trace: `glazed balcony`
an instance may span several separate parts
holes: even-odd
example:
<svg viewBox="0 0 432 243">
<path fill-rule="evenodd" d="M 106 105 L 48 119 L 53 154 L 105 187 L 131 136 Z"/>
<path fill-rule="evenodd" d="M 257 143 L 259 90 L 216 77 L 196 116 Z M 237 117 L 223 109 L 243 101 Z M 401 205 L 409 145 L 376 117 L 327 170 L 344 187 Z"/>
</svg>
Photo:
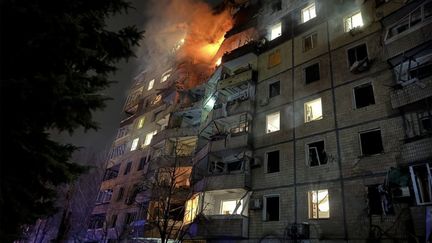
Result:
<svg viewBox="0 0 432 243">
<path fill-rule="evenodd" d="M 393 90 L 391 94 L 391 103 L 393 108 L 399 108 L 416 102 L 427 98 L 432 97 L 432 77 L 428 77 L 430 78 L 425 79 L 420 82 L 414 82 L 403 87 L 399 89 Z"/>
<path fill-rule="evenodd" d="M 211 238 L 216 239 L 230 238 L 231 239 L 236 238 L 234 239 L 248 238 L 248 225 L 249 221 L 248 217 L 241 215 L 211 215 L 209 216 L 204 216 L 190 227 L 189 231 L 192 237 L 196 239 L 207 239 Z"/>
</svg>

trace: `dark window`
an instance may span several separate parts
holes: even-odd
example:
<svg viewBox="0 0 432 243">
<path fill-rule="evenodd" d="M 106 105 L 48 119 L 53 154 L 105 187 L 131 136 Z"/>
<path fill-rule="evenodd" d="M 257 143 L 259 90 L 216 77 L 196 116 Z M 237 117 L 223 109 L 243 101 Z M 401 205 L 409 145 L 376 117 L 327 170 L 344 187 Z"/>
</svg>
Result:
<svg viewBox="0 0 432 243">
<path fill-rule="evenodd" d="M 120 187 L 119 190 L 117 197 L 117 201 L 121 200 L 123 198 L 124 192 L 124 188 L 122 187 Z"/>
<path fill-rule="evenodd" d="M 135 219 L 137 214 L 136 212 L 131 212 L 133 213 L 126 213 L 125 219 L 124 223 L 125 221 L 125 225 L 128 225 L 132 223 Z"/>
<path fill-rule="evenodd" d="M 89 224 L 88 228 L 91 229 L 97 229 L 102 228 L 105 221 L 105 214 L 95 214 L 90 216 Z"/>
<path fill-rule="evenodd" d="M 377 7 L 385 3 L 387 1 L 385 0 L 375 0 L 376 6 Z"/>
<path fill-rule="evenodd" d="M 169 219 L 170 219 L 178 221 L 182 221 L 184 217 L 184 205 L 182 204 L 172 204 L 171 206 L 170 204 Z"/>
<path fill-rule="evenodd" d="M 392 198 L 389 193 L 385 188 L 384 185 L 379 184 L 381 185 L 376 185 L 368 186 L 368 192 L 367 196 L 368 202 L 369 215 L 394 215 L 394 210 L 392 202 Z"/>
<path fill-rule="evenodd" d="M 132 162 L 131 161 L 127 163 L 124 173 L 124 175 L 126 175 L 130 172 L 132 164 Z"/>
<path fill-rule="evenodd" d="M 362 154 L 362 155 L 366 155 L 364 156 L 382 153 L 384 151 L 382 141 L 381 134 L 380 130 L 376 130 L 367 132 L 360 133 L 361 148 Z"/>
<path fill-rule="evenodd" d="M 280 95 L 280 81 L 276 81 L 278 82 L 271 83 L 269 86 L 269 98 L 270 98 Z"/>
<path fill-rule="evenodd" d="M 409 72 L 409 74 L 411 79 L 413 78 L 422 79 L 432 76 L 432 62 L 430 62 L 416 67 L 411 69 Z"/>
<path fill-rule="evenodd" d="M 116 226 L 117 216 L 118 215 L 113 215 L 111 216 L 110 227 L 112 228 Z"/>
<path fill-rule="evenodd" d="M 367 58 L 368 56 L 366 45 L 367 44 L 362 44 L 360 45 L 355 47 L 348 50 L 348 54 L 349 64 L 351 67 L 356 61 L 359 62 L 360 62 Z"/>
<path fill-rule="evenodd" d="M 420 117 L 420 121 L 421 127 L 424 132 L 432 132 L 432 116 L 430 116 L 426 113 L 424 116 Z"/>
<path fill-rule="evenodd" d="M 271 173 L 278 172 L 280 171 L 279 164 L 280 166 L 280 162 L 279 151 L 275 151 L 267 153 L 267 173 Z"/>
<path fill-rule="evenodd" d="M 266 197 L 266 221 L 279 221 L 279 196 L 272 196 L 270 197 Z"/>
<path fill-rule="evenodd" d="M 275 1 L 272 5 L 272 9 L 274 13 L 275 12 L 282 10 L 282 1 L 280 0 Z"/>
<path fill-rule="evenodd" d="M 317 34 L 315 33 L 303 38 L 303 52 L 306 52 L 316 47 L 317 45 Z"/>
<path fill-rule="evenodd" d="M 142 157 L 140 160 L 139 165 L 137 170 L 139 171 L 144 169 L 144 168 L 146 161 L 146 157 Z"/>
<path fill-rule="evenodd" d="M 315 64 L 314 64 L 305 68 L 305 83 L 308 84 L 313 82 L 316 81 L 320 80 L 320 73 L 319 64 L 317 63 Z"/>
<path fill-rule="evenodd" d="M 322 165 L 327 163 L 327 154 L 326 156 L 324 141 L 319 141 L 317 142 L 316 142 L 308 144 L 308 162 L 310 166 L 317 166 Z"/>
<path fill-rule="evenodd" d="M 104 181 L 116 178 L 118 175 L 120 167 L 120 164 L 118 164 L 114 166 L 105 170 L 105 172 L 103 180 Z"/>
<path fill-rule="evenodd" d="M 229 172 L 232 171 L 237 171 L 241 170 L 242 166 L 242 161 L 240 160 L 236 161 L 227 163 L 227 169 Z"/>
<path fill-rule="evenodd" d="M 375 104 L 374 94 L 372 85 L 370 84 L 372 83 L 367 83 L 369 84 L 362 85 L 354 88 L 355 103 L 356 107 L 356 108 L 360 108 Z"/>
</svg>

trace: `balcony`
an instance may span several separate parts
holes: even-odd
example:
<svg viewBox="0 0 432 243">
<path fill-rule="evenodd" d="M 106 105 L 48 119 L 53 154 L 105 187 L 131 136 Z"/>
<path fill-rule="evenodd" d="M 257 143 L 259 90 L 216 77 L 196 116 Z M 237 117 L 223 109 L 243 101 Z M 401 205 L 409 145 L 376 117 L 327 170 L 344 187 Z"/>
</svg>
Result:
<svg viewBox="0 0 432 243">
<path fill-rule="evenodd" d="M 154 135 L 151 141 L 152 146 L 159 143 L 164 140 L 172 138 L 185 137 L 196 136 L 198 133 L 198 127 L 186 127 L 184 128 L 169 128 L 161 131 Z"/>
<path fill-rule="evenodd" d="M 420 81 L 414 82 L 405 86 L 400 89 L 397 89 L 391 92 L 391 103 L 393 108 L 398 108 L 410 104 L 414 103 L 432 96 L 432 78 L 428 77 L 430 78 Z"/>
<path fill-rule="evenodd" d="M 242 132 L 238 133 L 232 133 L 224 135 L 222 135 L 216 140 L 211 141 L 210 148 L 210 152 L 215 153 L 216 153 L 228 150 L 236 150 L 242 148 L 247 148 L 251 145 L 250 139 L 251 139 L 248 132 Z"/>
<path fill-rule="evenodd" d="M 231 102 L 226 105 L 226 107 L 224 107 L 220 105 L 216 108 L 213 110 L 212 117 L 214 120 L 242 113 L 251 112 L 253 112 L 254 108 L 254 103 L 251 99 L 248 99 L 244 100 L 238 100 L 234 102 Z"/>
<path fill-rule="evenodd" d="M 417 139 L 410 139 L 410 141 L 406 141 L 406 143 L 402 145 L 402 149 L 401 153 L 402 157 L 402 161 L 405 163 L 409 163 L 413 162 L 420 161 L 432 158 L 432 137 L 430 136 L 423 136 L 425 137 L 420 137 Z"/>
<path fill-rule="evenodd" d="M 250 188 L 251 182 L 250 173 L 245 171 L 241 172 L 238 172 L 219 174 L 208 175 L 196 183 L 194 185 L 194 191 L 198 192 L 214 190 L 232 189 L 245 188 Z"/>
<path fill-rule="evenodd" d="M 218 83 L 217 89 L 219 90 L 226 89 L 228 88 L 237 86 L 245 82 L 254 80 L 253 77 L 253 71 L 249 66 L 248 70 L 244 71 L 234 75 L 222 80 Z"/>
<path fill-rule="evenodd" d="M 199 219 L 198 222 L 191 224 L 189 231 L 192 237 L 196 239 L 205 238 L 205 239 L 226 238 L 232 239 L 235 238 L 239 239 L 248 237 L 248 217 L 241 215 L 213 215 L 209 216 L 204 216 Z"/>
</svg>

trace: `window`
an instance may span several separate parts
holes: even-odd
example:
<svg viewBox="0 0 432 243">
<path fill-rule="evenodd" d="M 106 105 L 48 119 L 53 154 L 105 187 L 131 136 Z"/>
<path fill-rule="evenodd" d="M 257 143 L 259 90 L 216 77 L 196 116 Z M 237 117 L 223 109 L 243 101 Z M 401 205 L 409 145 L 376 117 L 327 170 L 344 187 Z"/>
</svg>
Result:
<svg viewBox="0 0 432 243">
<path fill-rule="evenodd" d="M 139 165 L 137 170 L 139 171 L 144 169 L 144 168 L 146 161 L 146 157 L 142 157 L 140 160 Z"/>
<path fill-rule="evenodd" d="M 132 143 L 130 151 L 132 151 L 136 150 L 137 146 L 138 146 L 139 138 L 135 138 Z"/>
<path fill-rule="evenodd" d="M 118 165 L 115 165 L 111 167 L 106 169 L 105 172 L 103 180 L 104 181 L 113 179 L 117 177 L 119 172 L 120 166 L 120 164 L 116 164 Z"/>
<path fill-rule="evenodd" d="M 423 205 L 432 203 L 432 178 L 431 176 L 432 170 L 431 168 L 432 164 L 428 163 L 423 164 L 413 165 L 409 167 L 412 184 L 413 189 L 417 205 Z"/>
<path fill-rule="evenodd" d="M 316 63 L 309 66 L 304 69 L 305 81 L 306 84 L 309 84 L 316 81 L 320 80 L 320 72 L 319 63 Z"/>
<path fill-rule="evenodd" d="M 137 126 L 138 129 L 142 128 L 145 122 L 145 117 L 143 117 L 139 119 Z"/>
<path fill-rule="evenodd" d="M 316 142 L 310 143 L 306 145 L 306 154 L 307 164 L 312 167 L 321 165 L 326 164 L 327 164 L 327 156 L 325 150 L 325 146 L 324 141 L 320 141 Z"/>
<path fill-rule="evenodd" d="M 280 64 L 281 62 L 281 54 L 279 49 L 277 49 L 269 54 L 268 59 L 268 68 L 272 68 Z"/>
<path fill-rule="evenodd" d="M 313 34 L 307 36 L 303 38 L 303 52 L 306 52 L 316 47 L 317 43 L 317 33 L 313 33 Z"/>
<path fill-rule="evenodd" d="M 330 216 L 329 201 L 329 197 L 328 190 L 326 189 L 324 190 L 318 190 L 310 191 L 308 192 L 309 212 L 309 218 L 312 219 L 318 219 L 329 218 Z"/>
<path fill-rule="evenodd" d="M 421 130 L 422 133 L 428 133 L 432 132 L 432 113 L 430 112 L 422 112 L 424 113 L 419 113 L 419 118 Z"/>
<path fill-rule="evenodd" d="M 275 151 L 269 152 L 266 154 L 267 164 L 267 170 L 266 168 L 267 173 L 272 173 L 279 172 L 280 170 L 280 155 L 279 150 Z"/>
<path fill-rule="evenodd" d="M 96 204 L 106 203 L 110 202 L 112 195 L 113 190 L 111 189 L 106 189 L 108 190 L 99 191 L 96 201 Z"/>
<path fill-rule="evenodd" d="M 277 112 L 270 114 L 266 116 L 266 133 L 270 133 L 275 132 L 280 130 L 280 112 Z"/>
<path fill-rule="evenodd" d="M 136 212 L 132 212 L 130 213 L 126 213 L 125 218 L 124 224 L 126 225 L 130 225 L 133 221 L 134 222 L 137 215 L 137 213 Z"/>
<path fill-rule="evenodd" d="M 120 187 L 117 195 L 117 201 L 119 201 L 123 198 L 124 194 L 124 188 L 122 187 Z"/>
<path fill-rule="evenodd" d="M 370 83 L 368 83 L 355 87 L 354 90 L 355 106 L 357 109 L 360 108 L 375 104 L 374 94 L 372 84 Z"/>
<path fill-rule="evenodd" d="M 184 223 L 187 224 L 193 221 L 198 213 L 199 201 L 199 194 L 197 194 L 186 202 L 184 218 Z"/>
<path fill-rule="evenodd" d="M 381 184 L 377 185 L 367 186 L 367 197 L 368 209 L 369 215 L 394 215 L 394 210 L 392 202 L 392 198 L 385 188 L 384 185 Z"/>
<path fill-rule="evenodd" d="M 149 81 L 147 90 L 151 90 L 153 88 L 155 80 L 153 79 Z"/>
<path fill-rule="evenodd" d="M 377 154 L 381 153 L 384 151 L 382 141 L 381 135 L 381 131 L 379 130 L 371 130 L 373 131 L 362 132 L 359 134 L 360 138 L 361 150 L 362 155 L 365 156 Z"/>
<path fill-rule="evenodd" d="M 153 136 L 157 134 L 157 130 L 154 131 L 149 133 L 148 133 L 145 138 L 144 146 L 148 146 L 150 144 L 153 137 Z"/>
<path fill-rule="evenodd" d="M 410 79 L 416 78 L 420 80 L 432 76 L 432 63 L 431 61 L 427 61 L 429 62 L 424 63 L 410 69 L 409 72 Z"/>
<path fill-rule="evenodd" d="M 316 12 L 315 3 L 314 3 L 302 9 L 301 12 L 302 23 L 304 23 L 316 17 Z"/>
<path fill-rule="evenodd" d="M 348 55 L 349 65 L 350 67 L 354 65 L 353 64 L 357 62 L 358 63 L 362 62 L 366 59 L 368 58 L 368 54 L 366 44 L 363 44 L 359 45 L 350 49 L 348 49 Z"/>
<path fill-rule="evenodd" d="M 167 81 L 171 74 L 172 69 L 170 69 L 167 71 L 162 75 L 161 82 L 162 83 L 166 81 Z"/>
<path fill-rule="evenodd" d="M 271 28 L 271 30 L 270 41 L 275 39 L 279 37 L 280 35 L 281 37 L 282 31 L 282 24 L 280 23 L 278 23 L 274 25 Z"/>
<path fill-rule="evenodd" d="M 221 200 L 220 214 L 228 215 L 233 214 L 240 214 L 242 210 L 243 204 L 241 200 L 223 200 L 222 202 Z"/>
<path fill-rule="evenodd" d="M 361 12 L 357 12 L 349 16 L 345 17 L 344 22 L 344 26 L 345 32 L 348 32 L 353 29 L 359 27 L 363 26 L 363 21 L 362 17 Z"/>
<path fill-rule="evenodd" d="M 130 172 L 132 164 L 132 161 L 131 161 L 127 163 L 124 173 L 124 175 L 126 175 Z"/>
<path fill-rule="evenodd" d="M 112 215 L 111 218 L 109 226 L 110 228 L 114 228 L 116 225 L 117 219 L 117 215 Z"/>
<path fill-rule="evenodd" d="M 274 82 L 269 85 L 269 98 L 270 98 L 280 95 L 280 81 L 276 81 L 278 82 Z"/>
<path fill-rule="evenodd" d="M 264 221 L 279 221 L 279 196 L 277 195 L 273 196 L 264 196 L 264 204 L 263 217 Z"/>
<path fill-rule="evenodd" d="M 305 123 L 313 121 L 323 119 L 322 108 L 321 98 L 319 98 L 305 103 L 304 106 Z"/>
<path fill-rule="evenodd" d="M 89 224 L 88 229 L 98 229 L 103 227 L 105 220 L 106 215 L 104 214 L 92 214 L 89 220 Z"/>
</svg>

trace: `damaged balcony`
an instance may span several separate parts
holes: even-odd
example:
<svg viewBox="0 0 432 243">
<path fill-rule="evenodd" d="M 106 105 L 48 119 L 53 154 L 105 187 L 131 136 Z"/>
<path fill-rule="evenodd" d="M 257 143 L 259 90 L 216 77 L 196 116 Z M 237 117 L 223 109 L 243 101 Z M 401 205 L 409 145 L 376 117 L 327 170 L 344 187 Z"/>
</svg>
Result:
<svg viewBox="0 0 432 243">
<path fill-rule="evenodd" d="M 189 229 L 190 236 L 194 239 L 221 239 L 225 238 L 236 239 L 248 238 L 248 226 L 249 222 L 248 213 L 248 205 L 250 196 L 250 192 L 242 189 L 232 189 L 230 190 L 221 190 L 207 191 L 199 195 L 188 201 L 187 206 L 189 206 L 191 201 L 196 201 L 197 197 L 199 201 L 196 203 L 200 209 L 200 214 L 195 218 Z"/>
<path fill-rule="evenodd" d="M 151 163 L 150 169 L 154 168 L 174 166 L 192 166 L 192 161 L 193 155 L 196 147 L 197 141 L 197 137 L 193 136 L 189 137 L 183 137 L 174 139 L 170 139 L 164 140 L 163 147 L 162 144 L 158 144 L 159 148 L 153 151 L 150 157 L 152 158 Z"/>
<path fill-rule="evenodd" d="M 402 160 L 406 163 L 421 161 L 432 158 L 432 134 L 429 134 L 429 136 L 418 137 L 414 139 L 410 139 L 405 142 L 402 146 L 401 154 L 402 158 Z"/>
</svg>

